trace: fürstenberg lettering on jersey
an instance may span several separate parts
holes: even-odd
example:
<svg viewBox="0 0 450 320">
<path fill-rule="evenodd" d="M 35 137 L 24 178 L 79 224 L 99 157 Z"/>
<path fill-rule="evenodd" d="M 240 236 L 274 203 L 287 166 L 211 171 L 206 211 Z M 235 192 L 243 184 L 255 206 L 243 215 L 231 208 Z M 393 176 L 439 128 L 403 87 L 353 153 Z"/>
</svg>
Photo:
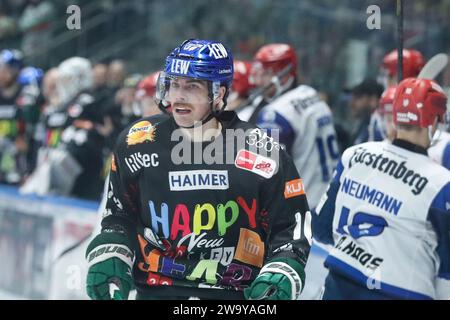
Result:
<svg viewBox="0 0 450 320">
<path fill-rule="evenodd" d="M 412 187 L 411 192 L 415 195 L 419 195 L 428 183 L 428 179 L 422 176 L 414 171 L 407 168 L 406 165 L 406 161 L 398 162 L 394 160 L 377 153 L 370 153 L 366 148 L 360 147 L 356 149 L 349 162 L 349 168 L 356 164 L 362 164 L 366 166 L 371 167 L 396 179 Z"/>
<path fill-rule="evenodd" d="M 143 167 L 147 168 L 152 167 L 157 167 L 159 164 L 158 158 L 158 154 L 154 153 L 150 154 L 142 154 L 138 152 L 126 157 L 125 158 L 125 163 L 132 173 L 136 172 Z"/>
<path fill-rule="evenodd" d="M 169 171 L 169 182 L 170 190 L 173 191 L 201 190 L 207 189 L 214 190 L 224 190 L 229 188 L 228 171 L 224 170 L 192 170 L 188 171 Z"/>
<path fill-rule="evenodd" d="M 172 132 L 171 137 L 171 141 L 178 143 L 171 149 L 171 160 L 175 165 L 190 164 L 234 164 L 236 150 L 244 149 L 278 162 L 279 158 L 279 150 L 282 148 L 278 142 L 279 138 L 279 130 L 271 130 L 269 135 L 267 130 L 259 129 L 253 129 L 244 131 L 243 129 L 226 129 L 224 134 L 217 136 L 212 142 L 205 146 L 200 143 L 193 143 L 180 128 Z M 208 134 L 208 129 L 202 132 L 202 127 L 199 127 L 194 130 L 193 137 L 193 141 L 201 141 L 202 134 Z"/>
</svg>

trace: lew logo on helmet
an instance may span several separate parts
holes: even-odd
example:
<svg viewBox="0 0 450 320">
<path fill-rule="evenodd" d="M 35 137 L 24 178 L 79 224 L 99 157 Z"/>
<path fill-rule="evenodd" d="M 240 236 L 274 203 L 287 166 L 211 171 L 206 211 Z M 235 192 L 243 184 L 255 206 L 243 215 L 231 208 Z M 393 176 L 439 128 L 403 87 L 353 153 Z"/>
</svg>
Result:
<svg viewBox="0 0 450 320">
<path fill-rule="evenodd" d="M 171 72 L 173 73 L 186 75 L 188 72 L 190 64 L 190 61 L 181 60 L 177 59 L 173 59 L 171 63 Z"/>
<path fill-rule="evenodd" d="M 216 59 L 218 59 L 227 58 L 228 56 L 227 50 L 225 48 L 222 44 L 218 43 L 211 43 L 213 44 L 209 44 L 208 47 L 210 51 L 210 56 L 212 56 Z"/>
<path fill-rule="evenodd" d="M 128 133 L 126 140 L 128 146 L 133 145 L 139 144 L 144 142 L 147 141 L 153 142 L 155 139 L 155 127 L 148 121 L 141 121 L 132 126 Z"/>
<path fill-rule="evenodd" d="M 204 44 L 194 43 L 190 43 L 186 44 L 183 48 L 183 50 L 188 51 L 194 51 L 200 49 L 204 47 Z"/>
</svg>

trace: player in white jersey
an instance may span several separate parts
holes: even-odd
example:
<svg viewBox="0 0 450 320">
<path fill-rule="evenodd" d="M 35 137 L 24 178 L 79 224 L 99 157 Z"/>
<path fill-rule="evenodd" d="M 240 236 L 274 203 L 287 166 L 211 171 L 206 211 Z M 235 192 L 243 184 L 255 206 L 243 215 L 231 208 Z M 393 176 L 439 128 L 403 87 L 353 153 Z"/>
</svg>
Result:
<svg viewBox="0 0 450 320">
<path fill-rule="evenodd" d="M 232 85 L 228 99 L 228 103 L 225 110 L 235 111 L 238 115 L 241 120 L 246 121 L 249 119 L 254 109 L 253 107 L 249 106 L 243 106 L 248 99 L 253 86 L 250 80 L 250 71 L 252 66 L 252 62 L 248 61 L 238 60 L 235 59 L 233 63 L 233 80 Z"/>
<path fill-rule="evenodd" d="M 393 122 L 392 106 L 395 94 L 396 86 L 391 86 L 384 91 L 380 100 L 377 112 L 380 116 L 380 130 L 383 138 L 391 141 L 395 138 L 396 134 L 395 126 Z M 440 124 L 433 140 L 433 145 L 430 146 L 427 151 L 430 158 L 434 161 L 450 170 L 450 133 L 446 132 L 444 126 Z"/>
<path fill-rule="evenodd" d="M 383 59 L 380 68 L 380 77 L 379 81 L 383 84 L 386 89 L 397 84 L 397 74 L 398 54 L 398 50 L 393 50 L 386 54 Z M 421 70 L 425 64 L 425 60 L 423 56 L 419 51 L 412 49 L 403 49 L 403 74 L 404 78 L 413 77 L 417 77 Z M 380 113 L 380 107 L 371 114 L 370 122 L 368 128 L 368 141 L 383 141 L 386 137 L 384 134 L 386 128 L 383 127 L 383 114 Z"/>
<path fill-rule="evenodd" d="M 431 159 L 445 167 L 450 171 L 450 133 L 443 131 L 441 131 L 437 142 L 433 146 L 428 149 L 428 153 Z"/>
<path fill-rule="evenodd" d="M 261 88 L 273 82 L 272 88 L 265 92 L 264 100 L 259 103 L 266 103 L 256 118 L 256 125 L 269 130 L 277 128 L 280 141 L 292 157 L 298 170 L 303 169 L 303 181 L 308 194 L 308 202 L 311 208 L 315 207 L 324 192 L 339 158 L 339 150 L 331 112 L 327 104 L 320 99 L 315 89 L 305 85 L 297 86 L 297 59 L 295 51 L 289 44 L 269 44 L 261 48 L 255 55 L 255 67 L 252 73 L 253 81 Z M 323 257 L 321 253 L 325 251 L 313 242 L 305 272 L 309 273 L 301 299 L 313 299 L 317 297 L 326 275 L 326 270 L 322 266 Z M 279 75 L 291 65 L 291 70 L 284 76 Z"/>
<path fill-rule="evenodd" d="M 431 143 L 439 121 L 443 121 L 447 98 L 437 83 L 432 80 L 409 78 L 402 81 L 397 88 L 393 104 L 394 123 L 397 127 L 397 138 L 391 141 L 370 142 L 354 146 L 345 151 L 334 174 L 332 181 L 317 208 L 318 215 L 313 217 L 313 229 L 316 239 L 334 245 L 325 262 L 329 271 L 322 299 L 437 299 L 450 298 L 450 172 L 427 157 L 427 149 Z"/>
<path fill-rule="evenodd" d="M 285 44 L 271 44 L 261 48 L 257 54 L 258 60 L 261 64 L 262 68 L 259 76 L 255 78 L 255 82 L 260 85 L 264 85 L 271 80 L 276 72 L 285 67 L 287 63 L 291 63 L 295 66 L 285 79 L 280 79 L 280 84 L 274 87 L 272 92 L 268 92 L 269 98 L 277 95 L 277 91 L 294 88 L 282 94 L 265 106 L 258 114 L 256 123 L 259 127 L 270 130 L 279 130 L 279 140 L 285 146 L 287 151 L 293 158 L 297 169 L 303 171 L 303 181 L 308 194 L 308 201 L 311 208 L 315 207 L 326 188 L 339 158 L 339 151 L 334 127 L 332 114 L 328 105 L 321 100 L 316 90 L 306 85 L 295 86 L 297 74 L 296 69 L 297 62 L 294 49 L 290 46 Z"/>
</svg>

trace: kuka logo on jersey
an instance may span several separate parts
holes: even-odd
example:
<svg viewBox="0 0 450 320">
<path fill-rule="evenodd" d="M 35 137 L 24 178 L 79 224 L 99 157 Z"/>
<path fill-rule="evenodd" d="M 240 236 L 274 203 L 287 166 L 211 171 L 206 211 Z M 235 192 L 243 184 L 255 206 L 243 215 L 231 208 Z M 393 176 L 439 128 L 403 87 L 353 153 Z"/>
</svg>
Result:
<svg viewBox="0 0 450 320">
<path fill-rule="evenodd" d="M 243 149 L 237 153 L 235 160 L 235 166 L 238 168 L 253 172 L 267 179 L 271 178 L 274 175 L 277 165 L 275 161 L 271 159 Z"/>
<path fill-rule="evenodd" d="M 133 145 L 135 145 L 148 141 L 152 142 L 155 141 L 155 127 L 148 121 L 140 121 L 131 127 L 127 135 L 126 142 L 128 146 Z"/>
<path fill-rule="evenodd" d="M 285 186 L 284 195 L 285 199 L 286 199 L 294 197 L 305 194 L 304 186 L 302 182 L 302 179 L 295 179 L 287 182 L 286 182 Z"/>
</svg>

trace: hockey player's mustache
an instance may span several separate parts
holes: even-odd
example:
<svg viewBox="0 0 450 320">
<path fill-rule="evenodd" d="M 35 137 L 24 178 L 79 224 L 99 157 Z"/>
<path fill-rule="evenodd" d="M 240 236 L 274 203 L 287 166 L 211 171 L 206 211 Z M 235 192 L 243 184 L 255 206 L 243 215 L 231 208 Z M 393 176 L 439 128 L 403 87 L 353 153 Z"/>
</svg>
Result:
<svg viewBox="0 0 450 320">
<path fill-rule="evenodd" d="M 193 110 L 193 108 L 191 104 L 183 103 L 175 103 L 172 105 L 172 109 L 178 109 L 176 108 L 185 109 Z"/>
</svg>

